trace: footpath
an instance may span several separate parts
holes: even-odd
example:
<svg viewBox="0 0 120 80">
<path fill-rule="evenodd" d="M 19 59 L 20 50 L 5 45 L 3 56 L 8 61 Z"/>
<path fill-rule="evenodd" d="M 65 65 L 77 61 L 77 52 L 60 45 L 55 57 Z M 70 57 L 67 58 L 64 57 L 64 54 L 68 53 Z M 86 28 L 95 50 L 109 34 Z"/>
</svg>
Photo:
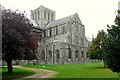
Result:
<svg viewBox="0 0 120 80">
<path fill-rule="evenodd" d="M 38 80 L 50 78 L 54 78 L 54 77 L 57 73 L 57 72 L 43 69 L 31 68 L 27 68 L 20 66 L 15 66 L 16 68 L 28 70 L 34 71 L 36 73 L 33 75 L 29 76 L 18 79 L 13 79 L 16 80 Z"/>
</svg>

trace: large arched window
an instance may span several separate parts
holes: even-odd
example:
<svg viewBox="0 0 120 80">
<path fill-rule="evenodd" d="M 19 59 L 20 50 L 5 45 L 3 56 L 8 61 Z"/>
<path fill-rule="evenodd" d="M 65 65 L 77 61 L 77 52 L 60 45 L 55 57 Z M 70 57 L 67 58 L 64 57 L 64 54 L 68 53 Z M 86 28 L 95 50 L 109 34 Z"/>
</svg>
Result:
<svg viewBox="0 0 120 80">
<path fill-rule="evenodd" d="M 68 49 L 68 59 L 71 59 L 72 57 L 71 49 L 69 47 Z"/>
<path fill-rule="evenodd" d="M 78 56 L 78 51 L 75 51 L 75 57 L 78 58 L 79 54 Z"/>
<path fill-rule="evenodd" d="M 49 51 L 49 58 L 52 58 L 52 53 L 53 52 Z"/>
<path fill-rule="evenodd" d="M 45 60 L 45 52 L 43 50 L 41 53 L 41 59 L 44 60 Z"/>
<path fill-rule="evenodd" d="M 59 59 L 60 57 L 59 50 L 56 50 L 56 58 Z"/>
<path fill-rule="evenodd" d="M 82 59 L 84 56 L 84 52 L 82 50 L 81 55 Z"/>
</svg>

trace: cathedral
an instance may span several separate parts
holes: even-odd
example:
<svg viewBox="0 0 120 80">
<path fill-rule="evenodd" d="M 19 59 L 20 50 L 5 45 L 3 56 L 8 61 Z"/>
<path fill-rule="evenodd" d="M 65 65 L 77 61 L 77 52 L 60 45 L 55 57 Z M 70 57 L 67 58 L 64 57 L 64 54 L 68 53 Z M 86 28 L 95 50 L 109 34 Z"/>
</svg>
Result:
<svg viewBox="0 0 120 80">
<path fill-rule="evenodd" d="M 71 15 L 60 19 L 57 19 L 56 21 L 55 16 L 56 16 L 55 11 L 52 10 L 45 7 L 41 5 L 41 6 L 34 10 L 31 10 L 31 22 L 32 22 L 34 26 L 34 30 L 36 30 L 37 31 L 39 35 L 38 36 L 40 37 L 39 42 L 39 46 L 37 51 L 38 63 L 41 64 L 71 64 L 84 63 L 88 61 L 87 55 L 86 54 L 89 43 L 85 35 L 85 27 L 82 23 L 77 13 Z"/>
</svg>

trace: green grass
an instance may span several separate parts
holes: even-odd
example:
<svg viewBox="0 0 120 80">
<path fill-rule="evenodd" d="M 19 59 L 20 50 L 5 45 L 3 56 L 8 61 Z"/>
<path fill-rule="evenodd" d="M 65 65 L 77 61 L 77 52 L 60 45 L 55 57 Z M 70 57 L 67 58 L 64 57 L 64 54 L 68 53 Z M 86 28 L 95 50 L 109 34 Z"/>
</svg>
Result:
<svg viewBox="0 0 120 80">
<path fill-rule="evenodd" d="M 45 69 L 54 71 L 58 72 L 58 75 L 55 76 L 55 78 L 106 78 L 106 79 L 102 79 L 104 80 L 108 80 L 107 79 L 108 78 L 117 78 L 118 76 L 118 74 L 114 72 L 113 72 L 110 70 L 106 68 L 104 68 L 102 63 L 100 63 L 96 62 L 98 63 L 84 64 L 72 64 L 58 65 L 46 65 L 48 64 L 40 65 L 35 65 L 23 66 L 25 67 L 34 68 Z M 98 79 L 94 79 L 96 80 Z M 44 66 L 46 67 L 43 67 Z"/>
<path fill-rule="evenodd" d="M 7 68 L 6 67 L 2 67 L 2 80 L 6 79 L 4 80 L 15 79 L 24 77 L 35 74 L 35 72 L 22 69 L 14 68 L 13 69 L 13 73 L 5 73 L 7 72 Z M 1 69 L 1 68 L 0 67 L 0 69 Z"/>
</svg>

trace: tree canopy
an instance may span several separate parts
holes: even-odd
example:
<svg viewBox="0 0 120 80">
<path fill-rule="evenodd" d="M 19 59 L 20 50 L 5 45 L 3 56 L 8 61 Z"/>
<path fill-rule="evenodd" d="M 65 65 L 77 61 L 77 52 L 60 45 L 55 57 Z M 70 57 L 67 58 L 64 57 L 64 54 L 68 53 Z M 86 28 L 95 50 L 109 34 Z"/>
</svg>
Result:
<svg viewBox="0 0 120 80">
<path fill-rule="evenodd" d="M 111 26 L 107 25 L 108 29 L 107 27 L 107 33 L 108 31 L 107 37 L 104 43 L 103 44 L 104 55 L 105 59 L 104 59 L 107 66 L 109 68 L 114 72 L 115 72 L 119 73 L 120 71 L 120 18 L 119 14 L 120 14 L 118 11 L 118 15 L 117 13 L 115 20 L 113 21 L 115 21 L 115 25 L 114 25 Z"/>
<path fill-rule="evenodd" d="M 32 52 L 33 49 L 33 52 L 36 48 L 37 50 L 38 44 L 37 35 L 36 37 L 34 33 L 33 35 L 32 28 L 33 25 L 31 24 L 30 23 L 29 19 L 24 16 L 24 13 L 20 13 L 19 11 L 15 11 L 8 9 L 4 9 L 3 7 L 2 12 L 2 54 L 3 59 L 9 62 L 13 60 L 14 59 L 25 59 L 23 58 L 27 55 L 26 54 L 28 55 L 30 53 L 26 53 L 26 50 L 28 50 Z M 11 72 L 10 70 L 9 72 Z"/>
<path fill-rule="evenodd" d="M 103 56 L 103 50 L 101 46 L 101 45 L 105 39 L 106 37 L 106 32 L 105 34 L 104 30 L 99 30 L 101 31 L 98 31 L 97 37 L 92 39 L 92 41 L 88 49 L 87 55 L 88 54 L 90 58 L 91 59 L 95 59 L 102 60 Z"/>
</svg>

